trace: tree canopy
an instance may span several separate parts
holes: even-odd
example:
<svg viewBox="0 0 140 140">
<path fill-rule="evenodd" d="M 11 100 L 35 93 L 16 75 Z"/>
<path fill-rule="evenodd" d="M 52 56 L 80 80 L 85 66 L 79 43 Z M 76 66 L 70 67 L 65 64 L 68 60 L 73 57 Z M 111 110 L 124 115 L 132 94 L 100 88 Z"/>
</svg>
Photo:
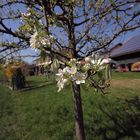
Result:
<svg viewBox="0 0 140 140">
<path fill-rule="evenodd" d="M 71 59 L 72 58 L 79 58 L 84 57 L 89 55 L 93 52 L 103 48 L 107 48 L 117 37 L 123 33 L 140 27 L 140 13 L 139 8 L 140 4 L 139 0 L 128 0 L 124 1 L 118 0 L 60 0 L 2 0 L 0 3 L 0 31 L 1 35 L 0 50 L 0 54 L 4 56 L 6 51 L 6 56 L 16 51 L 29 47 L 31 42 L 30 38 L 34 36 L 36 38 L 40 35 L 39 41 L 45 37 L 52 35 L 51 44 L 42 43 L 36 44 L 36 48 L 46 53 L 52 53 L 50 54 L 56 57 L 59 57 L 62 61 Z"/>
</svg>

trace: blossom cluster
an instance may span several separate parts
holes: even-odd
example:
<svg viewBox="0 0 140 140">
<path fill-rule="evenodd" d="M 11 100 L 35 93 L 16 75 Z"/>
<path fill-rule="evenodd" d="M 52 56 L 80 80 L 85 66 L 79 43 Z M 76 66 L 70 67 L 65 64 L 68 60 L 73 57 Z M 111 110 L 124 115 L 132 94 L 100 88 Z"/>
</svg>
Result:
<svg viewBox="0 0 140 140">
<path fill-rule="evenodd" d="M 30 19 L 32 15 L 32 12 L 31 14 L 30 9 L 27 9 L 27 12 L 23 13 L 21 13 L 21 18 L 20 16 L 21 21 L 23 21 L 27 19 Z"/>
<path fill-rule="evenodd" d="M 57 79 L 57 85 L 59 89 L 58 88 L 58 92 L 61 90 L 68 81 L 68 80 L 75 81 L 77 85 L 78 84 L 85 83 L 85 80 L 87 76 L 86 73 L 83 73 L 78 71 L 76 66 L 68 67 L 68 66 L 63 69 L 59 69 L 57 75 L 56 73 Z"/>
<path fill-rule="evenodd" d="M 52 35 L 48 35 L 46 34 L 40 35 L 39 32 L 36 31 L 33 35 L 31 35 L 30 41 L 30 45 L 32 49 L 40 48 L 42 46 L 46 47 L 50 47 L 50 46 L 54 41 L 54 37 Z"/>
<path fill-rule="evenodd" d="M 90 56 L 83 59 L 85 60 L 79 61 L 75 59 L 71 59 L 67 66 L 65 68 L 61 69 L 59 69 L 57 75 L 56 73 L 57 78 L 56 81 L 57 79 L 58 93 L 62 88 L 63 90 L 63 88 L 68 81 L 73 81 L 77 84 L 85 83 L 86 79 L 88 79 L 89 76 L 88 73 L 89 70 L 93 72 L 93 73 L 104 69 L 106 65 L 110 62 L 110 60 L 108 57 L 107 59 L 99 58 L 95 55 L 91 55 L 93 56 Z"/>
<path fill-rule="evenodd" d="M 27 13 L 21 13 L 21 17 L 22 19 L 27 18 L 31 16 L 31 13 L 29 12 L 25 12 Z"/>
</svg>

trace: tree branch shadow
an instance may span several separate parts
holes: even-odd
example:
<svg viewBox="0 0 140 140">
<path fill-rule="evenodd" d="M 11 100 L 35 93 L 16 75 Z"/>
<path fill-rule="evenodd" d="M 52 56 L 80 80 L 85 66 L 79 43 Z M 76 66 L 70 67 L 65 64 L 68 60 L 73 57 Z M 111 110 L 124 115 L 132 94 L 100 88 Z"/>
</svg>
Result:
<svg viewBox="0 0 140 140">
<path fill-rule="evenodd" d="M 95 111 L 94 113 L 91 120 L 92 125 L 90 125 L 90 128 L 87 128 L 91 131 L 89 132 L 90 137 L 94 135 L 95 139 L 100 137 L 103 140 L 140 140 L 140 98 L 136 96 L 135 97 L 129 100 L 128 99 L 122 100 L 117 101 L 118 105 L 117 104 L 115 105 L 109 103 L 108 104 L 106 100 L 104 105 L 104 103 L 100 103 L 99 107 L 98 105 L 98 110 L 95 114 Z M 100 114 L 101 116 L 98 115 Z"/>
<path fill-rule="evenodd" d="M 112 121 L 114 125 L 110 126 L 111 127 L 107 126 L 103 129 L 101 131 L 105 140 L 114 139 L 132 138 L 132 139 L 136 140 L 140 139 L 140 99 L 137 97 L 134 98 L 130 100 L 124 100 L 119 102 L 125 105 L 124 107 L 123 105 L 121 109 L 114 109 L 110 112 L 104 109 L 106 108 L 100 105 L 99 107 L 102 112 Z M 107 132 L 108 130 L 114 133 L 115 135 L 115 137 L 113 138 L 109 138 L 109 136 L 107 136 Z"/>
<path fill-rule="evenodd" d="M 24 91 L 22 92 L 27 91 L 28 91 L 36 89 L 42 88 L 46 86 L 53 85 L 55 83 L 53 82 L 42 82 L 44 83 L 40 83 L 33 85 L 34 84 L 30 84 L 26 85 L 26 87 L 19 91 Z"/>
</svg>

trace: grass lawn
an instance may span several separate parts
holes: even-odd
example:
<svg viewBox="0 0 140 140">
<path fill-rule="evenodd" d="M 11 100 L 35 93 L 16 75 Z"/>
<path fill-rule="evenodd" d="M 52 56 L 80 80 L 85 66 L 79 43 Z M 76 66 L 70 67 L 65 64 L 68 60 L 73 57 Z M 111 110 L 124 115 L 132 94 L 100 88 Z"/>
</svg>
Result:
<svg viewBox="0 0 140 140">
<path fill-rule="evenodd" d="M 71 89 L 68 85 L 62 92 L 58 93 L 54 79 L 48 80 L 43 77 L 28 77 L 28 85 L 31 88 L 21 91 L 11 91 L 4 86 L 0 86 L 0 140 L 74 140 L 75 138 L 73 107 Z M 111 86 L 108 90 L 109 94 L 103 95 L 99 93 L 95 94 L 94 89 L 82 86 L 82 99 L 84 113 L 84 117 L 86 133 L 87 140 L 140 140 L 140 73 L 113 73 L 113 77 L 111 81 Z"/>
</svg>

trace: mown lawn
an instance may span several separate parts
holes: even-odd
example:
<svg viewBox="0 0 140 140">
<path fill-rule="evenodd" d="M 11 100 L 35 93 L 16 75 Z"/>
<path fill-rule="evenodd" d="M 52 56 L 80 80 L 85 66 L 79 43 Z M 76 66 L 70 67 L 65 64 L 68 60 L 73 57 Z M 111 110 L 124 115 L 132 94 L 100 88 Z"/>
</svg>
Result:
<svg viewBox="0 0 140 140">
<path fill-rule="evenodd" d="M 48 80 L 43 77 L 31 77 L 27 79 L 29 88 L 22 91 L 11 91 L 4 86 L 0 86 L 0 140 L 75 140 L 74 120 L 72 99 L 71 90 L 70 86 L 68 86 L 61 92 L 57 94 L 57 90 L 54 79 Z M 87 140 L 140 140 L 140 73 L 113 73 L 113 77 L 111 82 L 111 86 L 108 90 L 108 94 L 104 95 L 100 93 L 95 94 L 94 89 L 82 86 L 82 97 L 83 101 L 84 117 L 86 133 Z"/>
</svg>

